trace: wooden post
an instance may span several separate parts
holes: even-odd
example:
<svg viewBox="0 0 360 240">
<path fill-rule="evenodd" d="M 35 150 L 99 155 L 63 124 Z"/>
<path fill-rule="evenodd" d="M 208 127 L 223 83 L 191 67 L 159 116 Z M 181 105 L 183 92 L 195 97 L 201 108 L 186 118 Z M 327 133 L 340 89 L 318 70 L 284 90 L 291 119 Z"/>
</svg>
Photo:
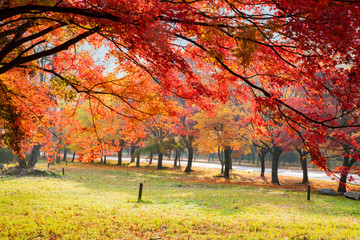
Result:
<svg viewBox="0 0 360 240">
<path fill-rule="evenodd" d="M 138 198 L 138 202 L 140 202 L 142 197 L 143 183 L 140 183 L 139 192 Z"/>
<path fill-rule="evenodd" d="M 64 168 L 62 168 L 62 175 L 65 175 L 64 170 Z"/>
<path fill-rule="evenodd" d="M 310 185 L 308 185 L 307 188 L 307 200 L 310 201 Z"/>
</svg>

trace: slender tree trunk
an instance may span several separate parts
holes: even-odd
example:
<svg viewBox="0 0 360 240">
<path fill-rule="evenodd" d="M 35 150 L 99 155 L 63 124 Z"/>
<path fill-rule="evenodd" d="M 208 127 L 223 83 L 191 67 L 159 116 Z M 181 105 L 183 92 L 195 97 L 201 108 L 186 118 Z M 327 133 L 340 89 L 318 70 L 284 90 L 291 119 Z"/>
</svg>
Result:
<svg viewBox="0 0 360 240">
<path fill-rule="evenodd" d="M 123 149 L 122 146 L 118 152 L 118 161 L 117 165 L 120 165 L 121 167 L 122 163 L 122 157 Z"/>
<path fill-rule="evenodd" d="M 265 177 L 264 172 L 265 174 L 265 161 L 266 155 L 268 152 L 269 151 L 265 149 L 261 149 L 259 153 L 259 157 L 261 166 L 261 177 Z"/>
<path fill-rule="evenodd" d="M 178 155 L 178 149 L 175 149 L 175 154 L 174 163 L 174 167 L 177 167 Z"/>
<path fill-rule="evenodd" d="M 306 155 L 302 157 L 301 161 L 301 165 L 303 172 L 303 178 L 302 183 L 307 184 L 309 182 L 308 177 L 307 163 L 307 159 Z"/>
<path fill-rule="evenodd" d="M 274 146 L 273 149 L 272 167 L 272 178 L 271 182 L 274 184 L 280 184 L 279 181 L 278 176 L 278 172 L 279 158 L 283 151 L 281 147 L 277 146 Z"/>
<path fill-rule="evenodd" d="M 63 159 L 62 161 L 66 161 L 67 157 L 67 150 L 65 149 L 64 148 Z"/>
<path fill-rule="evenodd" d="M 136 154 L 136 167 L 140 167 L 140 162 L 141 152 L 139 148 L 138 151 Z"/>
<path fill-rule="evenodd" d="M 72 159 L 71 163 L 72 162 L 74 162 L 76 154 L 74 151 Z"/>
<path fill-rule="evenodd" d="M 163 168 L 162 163 L 163 157 L 163 153 L 161 150 L 158 154 L 158 163 L 157 168 L 158 170 L 162 170 Z"/>
<path fill-rule="evenodd" d="M 265 156 L 263 156 L 260 158 L 261 168 L 261 177 L 265 177 Z"/>
<path fill-rule="evenodd" d="M 187 166 L 184 172 L 189 173 L 192 171 L 191 167 L 192 169 L 193 153 L 193 147 L 191 146 L 189 146 L 187 147 L 188 151 L 188 161 Z"/>
<path fill-rule="evenodd" d="M 131 163 L 135 162 L 135 155 L 136 145 L 132 143 L 130 148 L 131 162 L 130 160 Z"/>
<path fill-rule="evenodd" d="M 181 152 L 179 148 L 178 150 L 178 162 L 180 168 L 181 166 Z"/>
<path fill-rule="evenodd" d="M 151 165 L 153 160 L 153 154 L 154 153 L 150 152 L 150 156 L 149 165 Z"/>
<path fill-rule="evenodd" d="M 225 165 L 224 163 L 225 167 L 224 176 L 225 178 L 229 178 L 230 176 L 230 169 L 232 158 L 231 160 L 231 155 L 232 151 L 231 147 L 226 146 L 224 149 L 224 153 L 225 157 L 224 155 Z"/>
<path fill-rule="evenodd" d="M 34 144 L 31 152 L 30 157 L 28 164 L 29 167 L 33 168 L 36 164 L 38 160 L 39 156 L 39 154 L 41 146 L 40 144 L 36 144 L 35 146 Z"/>
<path fill-rule="evenodd" d="M 224 160 L 222 155 L 222 151 L 220 147 L 218 147 L 218 154 L 219 160 L 221 164 L 221 175 L 225 174 L 224 173 Z"/>
<path fill-rule="evenodd" d="M 105 154 L 104 157 L 104 164 L 108 163 L 106 162 L 107 158 L 106 160 L 107 156 Z"/>
<path fill-rule="evenodd" d="M 302 182 L 303 184 L 307 184 L 309 182 L 308 178 L 307 161 L 307 157 L 306 157 L 308 153 L 308 152 L 305 151 L 300 149 L 301 148 L 298 148 L 296 149 L 299 154 L 301 166 L 303 173 L 303 178 Z"/>
</svg>

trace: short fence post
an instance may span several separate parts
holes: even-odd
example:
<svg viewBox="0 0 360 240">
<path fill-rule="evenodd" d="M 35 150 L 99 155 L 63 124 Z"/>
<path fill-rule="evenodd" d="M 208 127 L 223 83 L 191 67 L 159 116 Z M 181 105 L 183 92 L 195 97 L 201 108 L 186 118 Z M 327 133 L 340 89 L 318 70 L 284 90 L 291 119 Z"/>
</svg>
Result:
<svg viewBox="0 0 360 240">
<path fill-rule="evenodd" d="M 138 202 L 140 202 L 142 197 L 143 183 L 140 183 L 139 192 L 138 198 Z"/>
<path fill-rule="evenodd" d="M 310 185 L 308 185 L 307 188 L 307 200 L 310 201 Z"/>
<path fill-rule="evenodd" d="M 65 175 L 64 170 L 64 168 L 62 168 L 62 175 Z"/>
</svg>

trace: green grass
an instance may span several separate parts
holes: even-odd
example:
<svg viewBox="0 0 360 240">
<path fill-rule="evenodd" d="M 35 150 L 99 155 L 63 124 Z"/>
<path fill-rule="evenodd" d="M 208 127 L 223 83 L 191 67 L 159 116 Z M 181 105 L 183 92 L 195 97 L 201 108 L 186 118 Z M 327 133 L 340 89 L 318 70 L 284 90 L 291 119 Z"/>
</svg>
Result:
<svg viewBox="0 0 360 240">
<path fill-rule="evenodd" d="M 286 190 L 261 188 L 232 185 L 184 182 L 180 183 L 180 177 L 185 175 L 181 172 L 138 171 L 133 169 L 110 167 L 105 168 L 98 165 L 85 166 L 81 164 L 72 164 L 68 166 L 58 164 L 57 171 L 62 167 L 66 167 L 66 175 L 54 177 L 12 177 L 0 178 L 0 239 L 7 239 L 360 239 L 360 202 L 344 198 L 312 194 L 311 201 L 307 201 L 305 192 L 294 192 Z M 144 182 L 143 198 L 141 202 L 137 202 L 139 183 Z"/>
</svg>

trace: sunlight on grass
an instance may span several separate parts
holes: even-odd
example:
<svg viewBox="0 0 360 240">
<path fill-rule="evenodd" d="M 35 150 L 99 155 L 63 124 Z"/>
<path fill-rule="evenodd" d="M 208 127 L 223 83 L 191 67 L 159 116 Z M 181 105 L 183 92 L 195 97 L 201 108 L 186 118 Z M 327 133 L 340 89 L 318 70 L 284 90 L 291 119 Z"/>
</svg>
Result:
<svg viewBox="0 0 360 240">
<path fill-rule="evenodd" d="M 180 181 L 180 176 L 188 176 L 181 172 L 174 173 L 128 169 L 104 168 L 97 166 L 85 167 L 79 164 L 74 164 L 67 167 L 65 176 L 51 177 L 42 177 L 2 178 L 0 184 L 0 239 L 7 239 L 246 239 L 356 239 L 360 230 L 360 214 L 359 203 L 342 197 L 334 197 L 312 194 L 312 201 L 306 201 L 306 193 L 302 191 L 293 191 L 261 188 L 249 186 L 216 184 Z M 144 181 L 143 201 L 137 202 L 139 183 Z"/>
</svg>

